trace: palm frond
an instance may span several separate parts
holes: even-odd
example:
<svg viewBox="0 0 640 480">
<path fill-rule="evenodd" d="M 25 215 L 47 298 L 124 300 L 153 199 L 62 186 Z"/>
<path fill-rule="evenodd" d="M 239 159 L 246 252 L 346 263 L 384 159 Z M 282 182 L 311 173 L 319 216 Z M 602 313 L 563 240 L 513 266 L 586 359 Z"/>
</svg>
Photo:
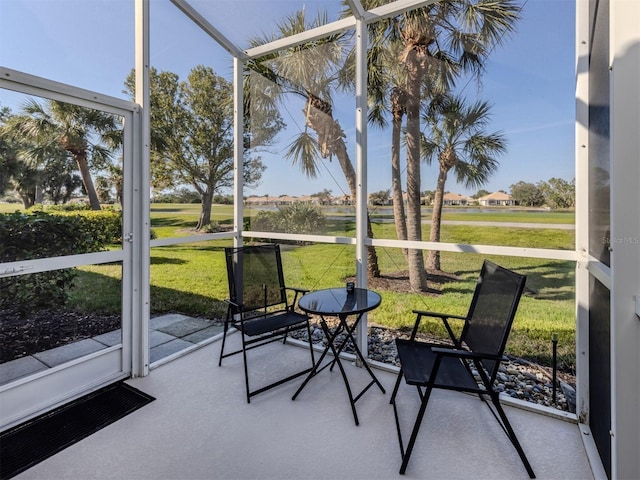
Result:
<svg viewBox="0 0 640 480">
<path fill-rule="evenodd" d="M 441 150 L 440 146 L 437 141 L 432 140 L 427 138 L 422 132 L 420 135 L 420 140 L 421 160 L 425 162 L 426 164 L 431 165 L 433 161 L 438 159 Z"/>
<path fill-rule="evenodd" d="M 369 107 L 368 112 L 368 123 L 374 127 L 382 129 L 386 128 L 389 124 L 387 119 L 388 109 L 384 104 L 377 103 Z"/>
<path fill-rule="evenodd" d="M 293 165 L 298 164 L 303 172 L 310 178 L 315 178 L 318 172 L 317 165 L 321 161 L 321 157 L 318 144 L 315 138 L 305 131 L 296 137 L 288 147 L 284 157 L 291 160 Z"/>
</svg>

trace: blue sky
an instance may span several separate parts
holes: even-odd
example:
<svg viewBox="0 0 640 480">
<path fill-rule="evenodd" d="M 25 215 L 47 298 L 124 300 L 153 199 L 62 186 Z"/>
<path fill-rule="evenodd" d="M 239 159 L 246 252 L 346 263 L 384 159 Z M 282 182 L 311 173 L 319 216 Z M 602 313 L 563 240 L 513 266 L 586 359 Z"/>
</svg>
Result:
<svg viewBox="0 0 640 480">
<path fill-rule="evenodd" d="M 523 2 L 522 20 L 505 45 L 496 49 L 492 54 L 480 87 L 473 82 L 461 85 L 462 93 L 470 100 L 485 100 L 492 104 L 491 131 L 502 131 L 508 142 L 508 153 L 500 159 L 500 168 L 485 187 L 489 191 L 505 189 L 520 180 L 535 183 L 555 176 L 571 180 L 574 176 L 574 97 L 575 83 L 574 50 L 574 0 L 528 0 Z M 129 0 L 0 0 L 0 65 L 122 98 L 123 83 L 134 62 L 134 2 Z M 211 65 L 217 73 L 230 78 L 232 64 L 230 56 L 209 37 L 200 31 L 167 0 L 151 0 L 151 62 L 156 68 L 175 72 L 183 79 L 196 64 Z M 260 33 L 269 33 L 275 23 L 303 3 L 292 0 L 192 0 L 192 4 L 203 10 L 213 24 L 241 47 L 246 47 L 246 38 Z M 329 163 L 318 179 L 310 180 L 301 176 L 297 168 L 277 154 L 265 157 L 268 167 L 260 186 L 248 193 L 276 195 L 285 193 L 299 195 L 316 192 L 328 187 L 335 195 L 347 191 L 336 161 Z M 369 154 L 369 192 L 390 188 L 389 134 L 370 129 Z M 284 148 L 304 124 L 298 109 L 292 108 L 284 117 L 290 129 L 279 137 Z M 345 111 L 340 121 L 347 135 L 350 152 L 354 151 L 352 109 L 348 103 L 336 109 L 336 116 Z M 304 1 L 307 12 L 314 13 L 320 7 L 328 10 L 330 18 L 337 18 L 341 2 L 334 0 Z M 422 190 L 435 189 L 435 170 L 424 167 Z M 16 97 L 7 91 L 0 91 L 0 103 L 16 109 Z M 460 193 L 472 193 L 459 186 L 450 177 L 446 189 Z"/>
</svg>

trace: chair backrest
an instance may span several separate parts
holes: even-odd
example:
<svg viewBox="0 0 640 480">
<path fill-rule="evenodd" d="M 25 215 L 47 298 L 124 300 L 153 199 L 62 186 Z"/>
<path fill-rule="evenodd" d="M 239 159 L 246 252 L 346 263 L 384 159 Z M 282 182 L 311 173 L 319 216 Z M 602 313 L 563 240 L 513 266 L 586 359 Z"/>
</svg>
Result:
<svg viewBox="0 0 640 480">
<path fill-rule="evenodd" d="M 236 248 L 225 248 L 230 300 L 234 303 L 241 306 L 240 310 L 233 313 L 254 311 L 282 304 L 285 309 L 287 305 L 287 299 L 282 266 L 280 249 L 278 244 L 265 244 L 263 245 L 253 245 Z"/>
<path fill-rule="evenodd" d="M 526 282 L 526 277 L 499 266 L 492 262 L 485 260 L 478 280 L 468 314 L 468 319 L 461 334 L 461 340 L 474 352 L 491 355 L 502 356 L 505 348 L 516 311 Z M 483 360 L 483 365 L 489 377 L 494 380 L 500 362 Z"/>
</svg>

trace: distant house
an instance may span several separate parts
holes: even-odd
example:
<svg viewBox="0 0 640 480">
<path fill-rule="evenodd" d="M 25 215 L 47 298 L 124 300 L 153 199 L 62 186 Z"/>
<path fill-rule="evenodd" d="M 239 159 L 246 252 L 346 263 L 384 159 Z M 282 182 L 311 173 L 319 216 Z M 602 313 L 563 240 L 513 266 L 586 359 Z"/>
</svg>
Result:
<svg viewBox="0 0 640 480">
<path fill-rule="evenodd" d="M 243 203 L 246 205 L 269 205 L 274 203 L 277 197 L 271 197 L 267 195 L 253 195 L 245 198 Z"/>
<path fill-rule="evenodd" d="M 465 206 L 471 204 L 470 198 L 463 195 L 458 194 L 449 192 L 444 194 L 443 199 L 443 206 Z"/>
<path fill-rule="evenodd" d="M 299 197 L 295 196 L 285 195 L 280 195 L 277 199 L 276 204 L 279 205 L 291 205 L 297 203 L 299 203 Z"/>
<path fill-rule="evenodd" d="M 319 205 L 320 201 L 318 197 L 316 197 L 309 195 L 301 195 L 303 196 L 299 196 L 297 201 L 300 203 L 309 204 L 314 204 Z"/>
<path fill-rule="evenodd" d="M 485 196 L 479 198 L 478 201 L 481 206 L 510 206 L 515 205 L 515 202 L 510 195 L 503 192 L 498 191 Z"/>
</svg>

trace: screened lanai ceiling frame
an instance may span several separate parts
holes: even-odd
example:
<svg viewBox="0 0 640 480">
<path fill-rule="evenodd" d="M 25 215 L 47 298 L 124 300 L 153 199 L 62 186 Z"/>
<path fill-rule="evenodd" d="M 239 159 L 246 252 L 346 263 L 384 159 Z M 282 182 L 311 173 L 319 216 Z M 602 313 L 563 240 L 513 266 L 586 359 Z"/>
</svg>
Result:
<svg viewBox="0 0 640 480">
<path fill-rule="evenodd" d="M 355 28 L 358 20 L 362 20 L 366 24 L 401 14 L 407 11 L 435 3 L 439 0 L 400 0 L 366 11 L 359 0 L 347 0 L 353 15 L 347 18 L 332 22 L 319 27 L 307 30 L 302 33 L 273 41 L 260 46 L 244 50 L 233 43 L 196 9 L 186 0 L 170 0 L 174 5 L 231 54 L 235 58 L 243 61 L 258 58 L 273 52 L 298 45 L 344 31 L 350 28 Z"/>
</svg>

